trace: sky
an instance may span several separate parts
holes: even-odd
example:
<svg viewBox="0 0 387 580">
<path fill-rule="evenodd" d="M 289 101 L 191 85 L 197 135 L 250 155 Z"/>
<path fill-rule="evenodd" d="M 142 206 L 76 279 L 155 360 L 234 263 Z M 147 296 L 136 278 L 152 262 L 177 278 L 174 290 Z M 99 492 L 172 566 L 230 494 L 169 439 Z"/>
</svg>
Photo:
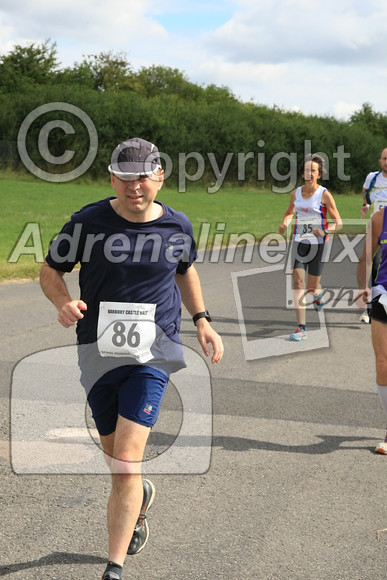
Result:
<svg viewBox="0 0 387 580">
<path fill-rule="evenodd" d="M 144 66 L 159 65 L 180 69 L 190 81 L 201 85 L 214 84 L 228 87 L 238 99 L 274 107 L 346 120 L 367 101 L 376 112 L 387 113 L 387 69 L 386 62 L 387 28 L 387 0 L 176 0 L 157 2 L 146 0 L 65 0 L 23 0 L 22 5 L 11 0 L 0 0 L 0 54 L 7 54 L 15 44 L 41 43 L 48 39 L 57 44 L 57 56 L 62 68 L 82 61 L 83 57 L 108 52 L 124 54 L 135 71 Z"/>
</svg>

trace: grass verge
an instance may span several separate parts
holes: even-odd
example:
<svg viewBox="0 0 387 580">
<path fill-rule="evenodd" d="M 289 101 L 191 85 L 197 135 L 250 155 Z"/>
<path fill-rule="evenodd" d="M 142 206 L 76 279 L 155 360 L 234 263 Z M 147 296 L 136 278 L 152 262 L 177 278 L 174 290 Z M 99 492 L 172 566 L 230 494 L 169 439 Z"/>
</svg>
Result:
<svg viewBox="0 0 387 580">
<path fill-rule="evenodd" d="M 86 204 L 113 195 L 109 181 L 96 183 L 74 183 L 58 184 L 45 182 L 32 178 L 0 173 L 0 211 L 2 225 L 0 229 L 0 283 L 18 279 L 32 279 L 37 277 L 41 264 L 41 259 L 37 260 L 37 245 L 41 246 L 41 255 L 46 254 L 50 241 L 59 231 L 72 214 Z M 289 200 L 289 194 L 278 194 L 263 190 L 255 190 L 242 187 L 225 187 L 214 194 L 210 194 L 203 188 L 193 187 L 183 194 L 168 188 L 166 183 L 157 198 L 177 210 L 183 211 L 190 218 L 197 240 L 204 223 L 208 225 L 209 233 L 207 241 L 207 249 L 218 243 L 227 244 L 231 235 L 237 236 L 248 233 L 258 243 L 266 233 L 277 232 Z M 342 218 L 349 219 L 358 219 L 360 214 L 361 197 L 356 195 L 336 195 L 335 199 Z M 39 224 L 33 227 L 39 230 L 39 241 L 31 235 L 25 244 L 31 253 L 17 256 L 17 261 L 12 264 L 9 260 L 22 234 L 27 232 L 28 224 Z"/>
</svg>

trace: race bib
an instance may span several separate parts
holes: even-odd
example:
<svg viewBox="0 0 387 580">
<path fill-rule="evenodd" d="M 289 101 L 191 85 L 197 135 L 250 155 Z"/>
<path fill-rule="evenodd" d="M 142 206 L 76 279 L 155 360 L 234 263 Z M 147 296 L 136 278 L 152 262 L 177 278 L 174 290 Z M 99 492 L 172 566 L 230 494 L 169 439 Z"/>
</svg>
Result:
<svg viewBox="0 0 387 580">
<path fill-rule="evenodd" d="M 387 199 L 376 199 L 374 202 L 373 207 L 374 205 L 374 209 L 373 211 L 375 212 L 383 208 L 387 205 Z"/>
<path fill-rule="evenodd" d="M 97 343 L 99 352 L 102 357 L 134 357 L 138 362 L 142 364 L 152 359 L 153 357 L 150 349 L 155 340 L 156 336 L 155 314 L 156 308 L 155 304 L 140 303 L 100 302 L 97 332 Z"/>
<path fill-rule="evenodd" d="M 309 219 L 310 220 L 301 218 L 297 220 L 297 230 L 296 232 L 300 238 L 302 238 L 307 239 L 305 238 L 311 239 L 315 238 L 314 234 L 313 233 L 313 229 L 319 227 L 318 223 L 313 223 L 313 220 Z"/>
</svg>

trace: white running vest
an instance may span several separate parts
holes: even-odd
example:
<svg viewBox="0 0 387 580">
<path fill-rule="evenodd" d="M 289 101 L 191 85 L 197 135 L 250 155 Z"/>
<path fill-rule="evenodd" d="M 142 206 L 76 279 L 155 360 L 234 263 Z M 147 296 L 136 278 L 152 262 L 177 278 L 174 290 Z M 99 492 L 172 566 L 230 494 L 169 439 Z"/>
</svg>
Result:
<svg viewBox="0 0 387 580">
<path fill-rule="evenodd" d="M 312 244 L 322 243 L 326 241 L 326 236 L 322 237 L 316 237 L 313 233 L 313 228 L 326 229 L 328 225 L 326 217 L 327 213 L 327 209 L 322 203 L 322 196 L 326 189 L 320 185 L 313 195 L 307 199 L 302 196 L 302 186 L 296 189 L 294 206 L 296 214 L 296 219 L 294 229 L 294 240 L 300 242 L 308 240 Z"/>
<path fill-rule="evenodd" d="M 367 176 L 363 185 L 364 189 L 368 190 L 370 186 L 373 177 L 377 174 L 377 176 L 373 186 L 369 194 L 370 199 L 373 206 L 372 208 L 371 217 L 377 211 L 381 209 L 387 205 L 387 178 L 382 175 L 384 174 L 377 172 L 370 172 Z"/>
</svg>

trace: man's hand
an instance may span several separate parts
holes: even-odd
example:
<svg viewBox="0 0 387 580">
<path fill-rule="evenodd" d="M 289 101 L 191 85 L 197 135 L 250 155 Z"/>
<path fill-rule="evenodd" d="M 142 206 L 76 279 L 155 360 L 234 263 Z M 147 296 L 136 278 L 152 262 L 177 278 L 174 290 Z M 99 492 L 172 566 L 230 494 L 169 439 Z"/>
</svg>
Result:
<svg viewBox="0 0 387 580">
<path fill-rule="evenodd" d="M 365 309 L 370 297 L 370 290 L 371 289 L 367 288 L 365 289 L 359 290 L 355 298 L 355 303 L 358 308 L 363 310 Z"/>
<path fill-rule="evenodd" d="M 366 216 L 369 210 L 370 206 L 367 204 L 368 205 L 363 205 L 360 209 L 361 219 L 365 219 Z"/>
<path fill-rule="evenodd" d="M 210 344 L 212 345 L 213 353 L 211 360 L 212 363 L 219 363 L 222 358 L 224 350 L 222 339 L 205 318 L 197 320 L 197 334 L 198 340 L 202 347 L 203 351 L 206 356 L 210 356 L 210 349 L 208 345 Z"/>
<path fill-rule="evenodd" d="M 81 300 L 73 300 L 64 304 L 60 310 L 58 317 L 58 321 L 66 328 L 68 328 L 76 323 L 80 319 L 84 317 L 82 311 L 87 309 L 86 303 Z"/>
</svg>

